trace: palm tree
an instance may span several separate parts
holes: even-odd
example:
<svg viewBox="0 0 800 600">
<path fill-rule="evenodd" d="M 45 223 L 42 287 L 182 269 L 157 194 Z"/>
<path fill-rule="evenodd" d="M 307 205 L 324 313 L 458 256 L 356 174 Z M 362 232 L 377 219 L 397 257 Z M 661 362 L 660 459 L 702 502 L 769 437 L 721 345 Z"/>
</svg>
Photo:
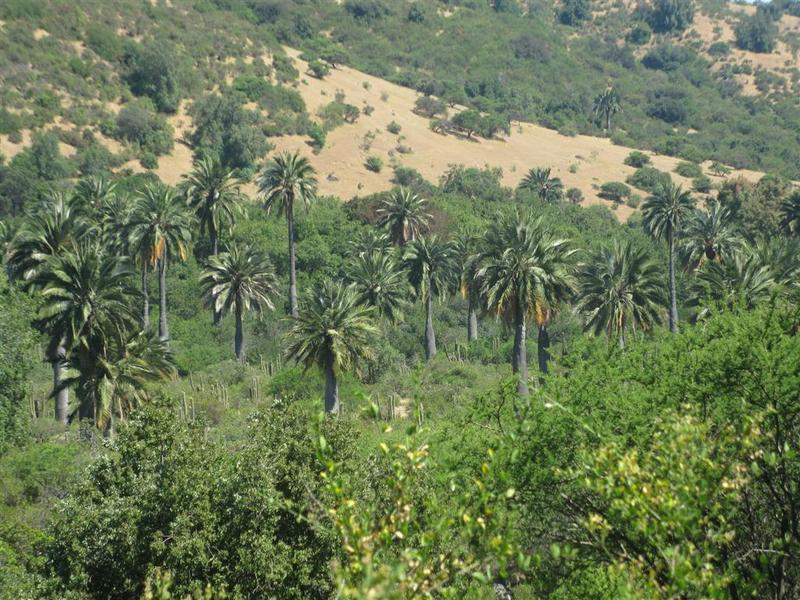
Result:
<svg viewBox="0 0 800 600">
<path fill-rule="evenodd" d="M 560 201 L 563 195 L 563 183 L 560 178 L 552 177 L 550 168 L 535 168 L 529 170 L 518 186 L 518 189 L 527 190 L 535 193 L 540 200 L 550 203 L 556 203 Z"/>
<path fill-rule="evenodd" d="M 191 218 L 184 205 L 169 187 L 162 185 L 147 185 L 136 199 L 129 221 L 129 240 L 132 251 L 139 259 L 141 266 L 142 293 L 144 297 L 143 320 L 146 327 L 149 322 L 149 303 L 147 299 L 147 275 L 149 266 L 157 265 L 159 280 L 159 339 L 169 342 L 169 335 L 166 298 L 167 294 L 166 276 L 170 255 L 182 261 L 186 259 L 191 238 Z"/>
<path fill-rule="evenodd" d="M 625 331 L 645 330 L 660 322 L 661 313 L 666 302 L 661 275 L 656 264 L 644 250 L 633 247 L 630 242 L 615 242 L 612 248 L 602 248 L 579 272 L 579 310 L 586 315 L 585 328 L 593 330 L 596 335 L 605 330 L 610 339 L 616 337 L 621 348 L 625 347 Z"/>
<path fill-rule="evenodd" d="M 777 285 L 769 266 L 762 263 L 756 254 L 749 252 L 741 252 L 725 263 L 708 263 L 698 272 L 691 290 L 694 305 L 703 305 L 705 300 L 730 307 L 736 304 L 740 304 L 749 309 L 770 298 Z M 700 311 L 701 318 L 708 311 L 707 306 Z"/>
<path fill-rule="evenodd" d="M 675 246 L 676 240 L 682 226 L 694 209 L 694 204 L 690 192 L 682 190 L 681 186 L 671 183 L 657 189 L 654 194 L 647 199 L 643 206 L 643 226 L 655 238 L 659 240 L 667 239 L 668 247 L 669 312 L 669 328 L 672 333 L 678 333 L 677 293 L 675 271 Z"/>
<path fill-rule="evenodd" d="M 420 237 L 412 241 L 407 247 L 406 254 L 404 259 L 405 265 L 409 272 L 409 277 L 417 295 L 426 305 L 425 346 L 425 352 L 426 360 L 431 360 L 437 352 L 435 336 L 433 325 L 433 300 L 434 296 L 442 298 L 446 295 L 456 272 L 454 245 L 433 235 L 428 237 Z"/>
<path fill-rule="evenodd" d="M 276 157 L 265 167 L 258 184 L 260 193 L 264 196 L 266 209 L 270 211 L 275 208 L 286 217 L 288 229 L 289 259 L 289 304 L 291 316 L 296 317 L 298 313 L 294 216 L 294 204 L 296 200 L 307 208 L 316 195 L 317 181 L 314 170 L 307 158 L 294 154 L 284 153 Z"/>
<path fill-rule="evenodd" d="M 610 132 L 612 128 L 612 116 L 621 111 L 620 99 L 616 89 L 612 87 L 609 87 L 596 97 L 594 103 L 594 112 L 598 119 L 602 117 L 605 123 L 605 129 Z"/>
<path fill-rule="evenodd" d="M 99 216 L 100 242 L 102 246 L 106 251 L 119 256 L 128 256 L 130 252 L 128 231 L 130 216 L 133 204 L 128 196 L 116 193 L 107 198 L 101 207 Z"/>
<path fill-rule="evenodd" d="M 39 278 L 49 267 L 48 260 L 74 248 L 75 244 L 83 237 L 84 231 L 75 214 L 72 203 L 68 198 L 62 195 L 54 194 L 42 205 L 41 209 L 27 220 L 9 245 L 7 252 L 6 269 L 10 279 L 19 281 L 24 289 L 36 292 Z M 55 401 L 55 419 L 65 425 L 68 421 L 69 391 L 63 384 L 67 347 L 60 331 L 45 331 L 51 338 L 50 350 L 48 357 L 53 373 L 53 394 Z"/>
<path fill-rule="evenodd" d="M 556 238 L 543 226 L 540 219 L 534 222 L 517 217 L 502 219 L 491 227 L 487 235 L 487 249 L 482 256 L 482 264 L 477 276 L 481 284 L 481 293 L 488 308 L 508 322 L 514 324 L 515 334 L 512 362 L 512 371 L 519 376 L 517 390 L 521 396 L 528 396 L 527 380 L 528 376 L 526 345 L 527 319 L 534 317 L 539 330 L 538 343 L 539 369 L 543 376 L 547 371 L 549 338 L 547 324 L 556 305 L 568 299 L 574 291 L 570 263 L 574 251 L 568 240 Z"/>
<path fill-rule="evenodd" d="M 776 284 L 788 288 L 796 288 L 800 282 L 800 263 L 798 259 L 800 255 L 800 242 L 796 239 L 789 239 L 779 236 L 766 240 L 759 240 L 751 250 L 759 264 L 768 266 Z"/>
<path fill-rule="evenodd" d="M 133 307 L 140 294 L 128 284 L 131 273 L 123 259 L 102 253 L 99 246 L 83 242 L 74 249 L 50 258 L 46 269 L 42 269 L 36 278 L 36 285 L 41 291 L 42 302 L 39 322 L 46 331 L 51 331 L 48 353 L 55 353 L 57 345 L 63 344 L 69 352 L 69 362 L 78 372 L 77 378 L 63 381 L 62 385 L 74 384 L 79 403 L 79 419 L 90 419 L 99 425 L 98 412 L 108 405 L 109 393 L 107 373 L 121 355 L 113 350 L 123 347 L 129 335 L 136 327 L 136 317 Z"/>
<path fill-rule="evenodd" d="M 424 231 L 432 217 L 426 212 L 427 200 L 404 188 L 399 188 L 391 193 L 381 204 L 377 211 L 379 217 L 378 226 L 386 228 L 393 243 L 403 246 L 410 241 L 414 240 Z"/>
<path fill-rule="evenodd" d="M 400 267 L 388 253 L 370 252 L 364 252 L 356 255 L 346 268 L 347 278 L 352 285 L 359 302 L 374 309 L 380 317 L 384 317 L 391 322 L 398 322 L 402 317 L 402 310 L 407 301 L 410 290 L 406 275 Z"/>
<path fill-rule="evenodd" d="M 100 222 L 102 218 L 101 214 L 105 205 L 113 200 L 116 193 L 117 184 L 103 177 L 89 177 L 80 180 L 76 185 L 74 199 L 76 207 L 85 219 L 92 222 Z"/>
<path fill-rule="evenodd" d="M 480 283 L 477 276 L 480 266 L 480 256 L 478 250 L 479 235 L 469 231 L 462 231 L 454 241 L 454 247 L 457 263 L 460 269 L 459 286 L 462 297 L 467 301 L 467 341 L 473 341 L 478 339 L 478 322 L 477 313 L 480 303 Z"/>
<path fill-rule="evenodd" d="M 792 236 L 797 236 L 800 232 L 800 191 L 795 191 L 782 202 L 780 210 L 781 214 L 781 225 L 785 232 Z"/>
<path fill-rule="evenodd" d="M 372 354 L 371 344 L 377 331 L 372 321 L 372 309 L 359 303 L 355 290 L 340 283 L 325 282 L 319 291 L 307 297 L 300 312 L 287 336 L 288 345 L 287 356 L 303 364 L 308 368 L 316 364 L 325 374 L 324 406 L 327 413 L 340 413 L 340 407 L 337 376 L 339 372 L 357 368 L 360 360 L 370 358 Z"/>
<path fill-rule="evenodd" d="M 204 157 L 195 163 L 185 182 L 185 191 L 188 205 L 194 212 L 199 222 L 201 234 L 208 232 L 211 256 L 216 256 L 219 252 L 219 239 L 222 231 L 233 226 L 237 215 L 241 209 L 242 194 L 240 188 L 242 182 L 233 172 L 225 167 L 218 158 Z M 218 324 L 222 314 L 215 310 L 213 317 L 214 324 Z"/>
<path fill-rule="evenodd" d="M 278 284 L 273 267 L 265 256 L 249 246 L 240 247 L 236 244 L 232 244 L 227 251 L 210 257 L 206 268 L 201 275 L 200 282 L 203 294 L 209 304 L 220 314 L 224 311 L 233 311 L 236 321 L 234 349 L 236 359 L 241 362 L 245 361 L 243 324 L 242 320 L 244 311 L 260 311 L 265 308 L 274 309 L 271 298 L 276 292 Z"/>
<path fill-rule="evenodd" d="M 742 248 L 742 240 L 735 234 L 731 210 L 715 201 L 706 211 L 696 210 L 692 213 L 682 234 L 679 246 L 679 250 L 687 267 L 693 271 L 703 266 L 706 261 L 716 261 L 723 262 L 731 257 Z"/>
<path fill-rule="evenodd" d="M 349 247 L 347 253 L 350 256 L 356 257 L 375 254 L 384 254 L 389 252 L 392 246 L 389 238 L 387 234 L 373 228 L 367 228 L 359 231 L 356 235 L 354 239 L 349 242 Z"/>
</svg>

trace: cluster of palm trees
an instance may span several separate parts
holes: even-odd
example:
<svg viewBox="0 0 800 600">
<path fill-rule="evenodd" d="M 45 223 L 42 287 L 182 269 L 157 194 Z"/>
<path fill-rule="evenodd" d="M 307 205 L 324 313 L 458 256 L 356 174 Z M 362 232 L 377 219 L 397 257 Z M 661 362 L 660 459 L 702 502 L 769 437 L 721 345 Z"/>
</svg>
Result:
<svg viewBox="0 0 800 600">
<path fill-rule="evenodd" d="M 375 337 L 384 325 L 400 321 L 409 302 L 416 299 L 425 305 L 424 354 L 428 361 L 437 354 L 434 320 L 435 300 L 460 291 L 466 301 L 467 340 L 477 340 L 479 315 L 493 314 L 515 331 L 511 363 L 522 397 L 528 394 L 527 338 L 529 326 L 536 326 L 540 377 L 547 373 L 549 354 L 548 324 L 559 310 L 576 310 L 583 316 L 586 329 L 605 334 L 624 348 L 626 337 L 657 325 L 666 311 L 671 331 L 678 332 L 677 264 L 695 274 L 690 289 L 700 315 L 707 300 L 752 305 L 796 281 L 795 247 L 785 239 L 748 246 L 737 236 L 730 211 L 716 203 L 707 210 L 697 209 L 689 193 L 672 184 L 658 190 L 642 205 L 646 231 L 667 244 L 667 277 L 645 249 L 619 241 L 580 261 L 578 249 L 541 220 L 516 213 L 498 217 L 486 231 L 461 231 L 452 241 L 432 233 L 427 201 L 403 187 L 389 194 L 377 208 L 378 222 L 351 241 L 343 278 L 298 296 L 295 253 L 295 206 L 309 207 L 317 192 L 316 172 L 306 158 L 287 152 L 268 162 L 257 182 L 266 209 L 284 215 L 288 229 L 288 310 L 291 324 L 286 341 L 287 355 L 307 367 L 318 366 L 325 375 L 325 409 L 339 412 L 338 376 L 372 357 Z M 42 297 L 37 325 L 47 334 L 57 418 L 64 423 L 70 418 L 68 390 L 73 389 L 78 397 L 76 415 L 106 429 L 145 398 L 147 382 L 173 374 L 167 311 L 167 266 L 187 257 L 196 230 L 209 241 L 199 286 L 217 325 L 225 312 L 235 317 L 234 353 L 237 360 L 245 361 L 244 313 L 274 309 L 279 283 L 271 262 L 253 246 L 238 243 L 231 233 L 242 207 L 241 179 L 213 158 L 199 159 L 176 191 L 164 185 L 147 185 L 130 197 L 102 178 L 82 180 L 71 195 L 53 194 L 25 223 L 8 245 L 6 266 L 9 277 Z M 560 183 L 543 170 L 533 171 L 523 184 L 545 197 L 560 195 Z M 800 229 L 800 196 L 794 195 L 783 206 L 784 227 L 791 235 Z M 151 333 L 148 281 L 152 270 L 157 274 L 159 305 L 158 335 Z"/>
</svg>

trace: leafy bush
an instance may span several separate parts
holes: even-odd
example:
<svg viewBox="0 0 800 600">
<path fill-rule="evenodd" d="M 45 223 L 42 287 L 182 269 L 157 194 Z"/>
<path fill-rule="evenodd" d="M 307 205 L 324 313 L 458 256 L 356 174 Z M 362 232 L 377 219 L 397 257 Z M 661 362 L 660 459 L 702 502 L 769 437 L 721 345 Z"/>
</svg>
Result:
<svg viewBox="0 0 800 600">
<path fill-rule="evenodd" d="M 668 43 L 657 46 L 649 51 L 642 59 L 642 63 L 646 68 L 666 71 L 673 71 L 695 59 L 696 55 L 690 48 L 683 46 Z"/>
<path fill-rule="evenodd" d="M 741 49 L 759 53 L 770 53 L 775 49 L 778 33 L 778 27 L 771 19 L 760 11 L 753 15 L 742 19 L 735 29 L 736 44 Z"/>
<path fill-rule="evenodd" d="M 694 4 L 692 0 L 653 0 L 652 4 L 645 9 L 646 19 L 654 31 L 661 33 L 666 32 L 682 31 L 688 27 L 693 21 L 694 15 Z"/>
<path fill-rule="evenodd" d="M 330 73 L 330 67 L 326 64 L 318 60 L 312 60 L 308 65 L 309 70 L 313 76 L 319 79 L 322 79 Z"/>
<path fill-rule="evenodd" d="M 639 151 L 632 151 L 624 160 L 624 164 L 636 168 L 640 168 L 645 166 L 650 163 L 650 159 L 649 155 Z"/>
<path fill-rule="evenodd" d="M 602 198 L 610 200 L 617 203 L 621 202 L 626 198 L 630 196 L 631 192 L 630 188 L 625 184 L 621 182 L 607 182 L 602 184 L 600 189 L 599 196 Z"/>
<path fill-rule="evenodd" d="M 579 204 L 583 201 L 584 197 L 582 192 L 579 188 L 572 187 L 567 190 L 565 195 L 568 201 L 574 204 Z"/>
<path fill-rule="evenodd" d="M 681 90 L 673 88 L 660 88 L 649 94 L 648 103 L 646 110 L 648 115 L 661 120 L 672 125 L 684 123 L 689 115 L 688 111 L 686 94 Z"/>
<path fill-rule="evenodd" d="M 626 36 L 626 41 L 631 44 L 638 45 L 643 45 L 648 43 L 652 36 L 652 30 L 646 22 L 636 22 Z"/>
<path fill-rule="evenodd" d="M 692 184 L 693 182 L 693 188 L 696 192 L 701 193 L 710 193 L 712 188 L 712 183 L 709 177 L 703 175 L 694 178 Z"/>
<path fill-rule="evenodd" d="M 662 187 L 668 184 L 671 180 L 669 173 L 664 172 L 652 167 L 641 167 L 626 179 L 627 183 L 639 189 L 649 192 L 654 192 L 658 187 Z"/>
<path fill-rule="evenodd" d="M 674 171 L 678 174 L 684 177 L 690 178 L 694 178 L 702 176 L 703 174 L 701 166 L 695 163 L 689 162 L 681 162 L 675 167 Z"/>
<path fill-rule="evenodd" d="M 102 24 L 95 23 L 88 26 L 85 39 L 87 46 L 102 58 L 108 61 L 117 61 L 122 57 L 124 50 L 122 40 L 113 29 L 107 26 Z"/>
<path fill-rule="evenodd" d="M 0 110 L 0 134 L 8 135 L 18 131 L 24 126 L 22 120 L 19 116 L 8 111 L 6 108 L 2 107 Z"/>
<path fill-rule="evenodd" d="M 145 152 L 155 155 L 162 155 L 170 152 L 173 146 L 173 129 L 163 117 L 152 112 L 145 102 L 131 102 L 123 107 L 118 113 L 113 130 L 107 132 L 112 134 L 116 138 L 136 145 Z"/>
<path fill-rule="evenodd" d="M 131 46 L 126 61 L 127 67 L 125 76 L 133 94 L 149 97 L 153 102 L 158 111 L 168 113 L 176 112 L 184 92 L 184 78 L 183 71 L 186 67 L 185 63 L 180 59 L 174 45 L 162 40 L 154 40 L 145 43 Z"/>
<path fill-rule="evenodd" d="M 389 6 L 381 0 L 345 0 L 344 7 L 346 12 L 356 19 L 371 21 L 379 19 L 391 13 Z"/>
<path fill-rule="evenodd" d="M 447 111 L 447 107 L 445 103 L 431 96 L 420 96 L 415 102 L 414 111 L 423 116 L 428 118 L 432 118 L 438 115 L 446 115 Z"/>
<path fill-rule="evenodd" d="M 395 135 L 399 134 L 401 130 L 401 126 L 395 121 L 391 121 L 387 126 L 387 131 Z"/>
<path fill-rule="evenodd" d="M 708 49 L 708 53 L 712 56 L 717 57 L 724 57 L 729 55 L 731 51 L 730 45 L 726 42 L 722 41 L 718 41 L 711 44 Z"/>
<path fill-rule="evenodd" d="M 591 0 L 564 0 L 562 3 L 562 8 L 559 14 L 559 18 L 561 22 L 567 25 L 578 25 L 591 18 L 592 14 Z"/>
<path fill-rule="evenodd" d="M 314 123 L 309 128 L 309 136 L 311 139 L 314 147 L 318 150 L 322 149 L 324 147 L 326 140 L 326 132 L 324 128 L 318 124 Z"/>
<path fill-rule="evenodd" d="M 376 173 L 380 173 L 383 167 L 383 162 L 381 158 L 377 156 L 373 155 L 367 158 L 365 162 L 366 168 L 371 171 Z"/>
</svg>

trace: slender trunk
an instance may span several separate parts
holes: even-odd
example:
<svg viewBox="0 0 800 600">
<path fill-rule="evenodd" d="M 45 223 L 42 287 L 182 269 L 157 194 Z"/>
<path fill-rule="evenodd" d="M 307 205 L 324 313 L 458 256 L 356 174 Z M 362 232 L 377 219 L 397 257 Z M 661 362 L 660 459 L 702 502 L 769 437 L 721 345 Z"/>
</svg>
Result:
<svg viewBox="0 0 800 600">
<path fill-rule="evenodd" d="M 293 202 L 289 200 L 286 213 L 287 217 L 289 248 L 289 297 L 290 313 L 295 319 L 298 315 L 298 306 L 296 276 L 296 264 L 294 230 Z"/>
<path fill-rule="evenodd" d="M 159 338 L 163 341 L 169 342 L 169 335 L 167 319 L 166 292 L 167 253 L 166 249 L 158 262 L 159 278 Z"/>
<path fill-rule="evenodd" d="M 610 134 L 611 130 L 611 123 L 612 115 L 610 111 L 607 114 L 607 130 Z"/>
<path fill-rule="evenodd" d="M 142 264 L 141 277 L 141 285 L 143 297 L 142 322 L 143 330 L 148 330 L 150 326 L 150 311 L 148 285 L 148 265 L 147 260 L 144 260 Z"/>
<path fill-rule="evenodd" d="M 621 350 L 625 350 L 625 341 L 624 330 L 620 328 L 619 337 L 619 346 Z"/>
<path fill-rule="evenodd" d="M 537 344 L 539 369 L 540 373 L 539 380 L 540 385 L 544 384 L 544 377 L 548 372 L 548 363 L 550 356 L 549 352 L 550 340 L 546 325 L 542 323 L 539 327 Z"/>
<path fill-rule="evenodd" d="M 325 369 L 325 412 L 328 413 L 339 414 L 340 410 L 338 384 L 332 359 L 329 359 L 326 364 Z"/>
<path fill-rule="evenodd" d="M 425 337 L 425 346 L 426 360 L 431 360 L 437 353 L 435 334 L 433 327 L 433 320 L 432 316 L 433 310 L 433 297 L 430 279 L 428 282 L 428 291 L 426 301 L 426 314 Z"/>
<path fill-rule="evenodd" d="M 53 390 L 55 401 L 55 418 L 60 423 L 66 425 L 68 421 L 68 412 L 69 392 L 67 388 L 60 389 L 63 378 L 65 355 L 66 355 L 65 340 L 62 339 L 59 344 L 56 350 L 56 354 L 53 358 L 52 364 L 53 372 Z"/>
<path fill-rule="evenodd" d="M 468 295 L 468 318 L 467 325 L 468 341 L 473 341 L 478 339 L 478 324 L 475 298 L 473 293 L 471 291 Z"/>
<path fill-rule="evenodd" d="M 515 317 L 515 334 L 512 361 L 512 372 L 518 375 L 517 391 L 520 396 L 524 397 L 528 397 L 528 388 L 527 384 L 528 376 L 528 372 L 526 346 L 526 326 L 524 310 L 522 306 L 517 306 Z"/>
<path fill-rule="evenodd" d="M 239 362 L 243 363 L 245 359 L 244 354 L 244 337 L 242 319 L 242 310 L 241 301 L 237 298 L 235 302 L 235 317 L 236 321 L 235 340 L 235 354 L 236 358 Z"/>
<path fill-rule="evenodd" d="M 209 233 L 211 248 L 211 256 L 217 256 L 219 251 L 219 246 L 218 235 L 212 219 L 212 220 L 209 224 Z M 215 307 L 212 308 L 213 314 L 213 325 L 216 326 L 220 324 L 222 312 Z"/>
<path fill-rule="evenodd" d="M 672 333 L 678 333 L 677 291 L 676 288 L 675 267 L 674 246 L 674 232 L 670 229 L 668 236 L 669 284 L 669 300 L 670 304 L 669 311 L 669 328 Z"/>
</svg>

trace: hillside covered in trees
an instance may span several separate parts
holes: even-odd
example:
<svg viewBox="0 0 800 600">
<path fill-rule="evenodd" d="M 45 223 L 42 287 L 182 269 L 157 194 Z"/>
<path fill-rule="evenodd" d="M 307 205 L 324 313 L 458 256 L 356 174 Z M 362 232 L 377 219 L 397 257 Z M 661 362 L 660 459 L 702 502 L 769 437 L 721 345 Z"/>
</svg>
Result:
<svg viewBox="0 0 800 600">
<path fill-rule="evenodd" d="M 800 594 L 800 199 L 799 2 L 778 0 L 757 7 L 706 0 L 592 1 L 184 0 L 4 0 L 0 13 L 0 598 L 135 599 L 475 598 L 556 599 L 797 598 Z"/>
</svg>

